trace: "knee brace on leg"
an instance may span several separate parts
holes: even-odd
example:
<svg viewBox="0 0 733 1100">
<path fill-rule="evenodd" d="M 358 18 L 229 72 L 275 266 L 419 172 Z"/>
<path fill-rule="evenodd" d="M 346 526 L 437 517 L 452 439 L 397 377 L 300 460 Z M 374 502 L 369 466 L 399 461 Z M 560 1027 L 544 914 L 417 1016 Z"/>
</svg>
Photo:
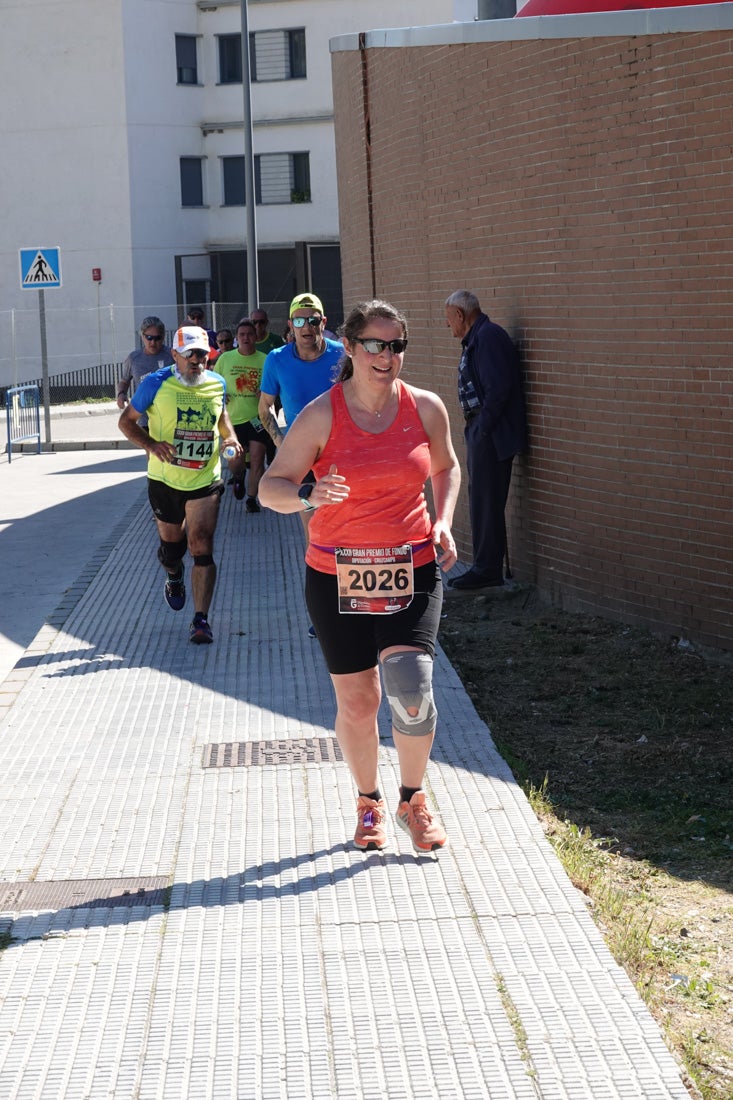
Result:
<svg viewBox="0 0 733 1100">
<path fill-rule="evenodd" d="M 193 555 L 193 564 L 196 566 L 202 566 L 202 567 L 214 565 L 214 560 L 211 554 L 205 555 Z"/>
<path fill-rule="evenodd" d="M 160 562 L 169 573 L 174 573 L 180 564 L 187 550 L 187 539 L 185 535 L 179 542 L 168 542 L 161 539 L 157 555 Z"/>
<path fill-rule="evenodd" d="M 408 736 L 422 736 L 431 733 L 435 728 L 437 713 L 434 703 L 432 688 L 432 676 L 433 660 L 428 653 L 413 650 L 394 653 L 382 660 L 382 668 L 385 691 L 392 711 L 392 722 L 395 729 Z M 417 711 L 414 715 L 409 711 Z"/>
</svg>

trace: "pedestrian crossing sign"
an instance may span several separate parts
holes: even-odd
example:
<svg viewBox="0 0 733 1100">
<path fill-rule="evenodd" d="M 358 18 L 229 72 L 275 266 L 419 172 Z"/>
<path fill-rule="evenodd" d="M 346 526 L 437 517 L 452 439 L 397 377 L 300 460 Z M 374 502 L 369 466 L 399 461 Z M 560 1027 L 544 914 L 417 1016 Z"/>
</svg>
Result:
<svg viewBox="0 0 733 1100">
<path fill-rule="evenodd" d="M 60 248 L 23 248 L 19 250 L 20 264 L 21 289 L 44 289 L 61 287 Z"/>
</svg>

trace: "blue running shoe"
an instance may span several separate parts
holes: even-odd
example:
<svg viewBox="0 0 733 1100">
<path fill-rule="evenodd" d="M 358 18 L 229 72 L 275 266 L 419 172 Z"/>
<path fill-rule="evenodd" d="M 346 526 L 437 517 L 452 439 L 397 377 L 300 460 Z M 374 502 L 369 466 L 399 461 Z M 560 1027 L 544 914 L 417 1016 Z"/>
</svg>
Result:
<svg viewBox="0 0 733 1100">
<path fill-rule="evenodd" d="M 176 577 L 167 576 L 164 591 L 165 600 L 170 608 L 175 611 L 179 611 L 184 607 L 186 600 L 186 592 L 184 580 L 184 568 L 182 563 L 179 572 Z"/>
</svg>

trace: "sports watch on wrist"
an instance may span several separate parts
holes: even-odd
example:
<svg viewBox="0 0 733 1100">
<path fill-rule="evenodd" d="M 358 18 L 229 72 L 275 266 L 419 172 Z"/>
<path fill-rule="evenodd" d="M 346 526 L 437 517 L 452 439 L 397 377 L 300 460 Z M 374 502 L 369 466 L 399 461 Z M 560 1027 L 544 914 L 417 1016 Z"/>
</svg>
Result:
<svg viewBox="0 0 733 1100">
<path fill-rule="evenodd" d="M 297 494 L 303 506 L 304 510 L 309 511 L 316 510 L 317 506 L 310 502 L 310 497 L 314 487 L 314 483 L 308 482 L 301 485 Z"/>
</svg>

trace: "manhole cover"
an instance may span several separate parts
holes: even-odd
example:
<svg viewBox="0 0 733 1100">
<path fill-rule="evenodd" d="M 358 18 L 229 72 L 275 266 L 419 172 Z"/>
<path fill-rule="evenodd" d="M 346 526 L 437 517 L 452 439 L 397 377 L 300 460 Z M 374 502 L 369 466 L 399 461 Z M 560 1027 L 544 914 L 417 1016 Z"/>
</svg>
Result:
<svg viewBox="0 0 733 1100">
<path fill-rule="evenodd" d="M 168 879 L 165 875 L 156 877 L 45 881 L 0 883 L 0 911 L 17 911 L 59 910 L 69 908 L 99 908 L 145 906 L 159 906 L 164 905 Z"/>
<path fill-rule="evenodd" d="M 265 741 L 216 743 L 204 746 L 202 765 L 205 768 L 219 768 L 309 763 L 338 762 L 344 760 L 335 738 L 304 738 Z"/>
</svg>

